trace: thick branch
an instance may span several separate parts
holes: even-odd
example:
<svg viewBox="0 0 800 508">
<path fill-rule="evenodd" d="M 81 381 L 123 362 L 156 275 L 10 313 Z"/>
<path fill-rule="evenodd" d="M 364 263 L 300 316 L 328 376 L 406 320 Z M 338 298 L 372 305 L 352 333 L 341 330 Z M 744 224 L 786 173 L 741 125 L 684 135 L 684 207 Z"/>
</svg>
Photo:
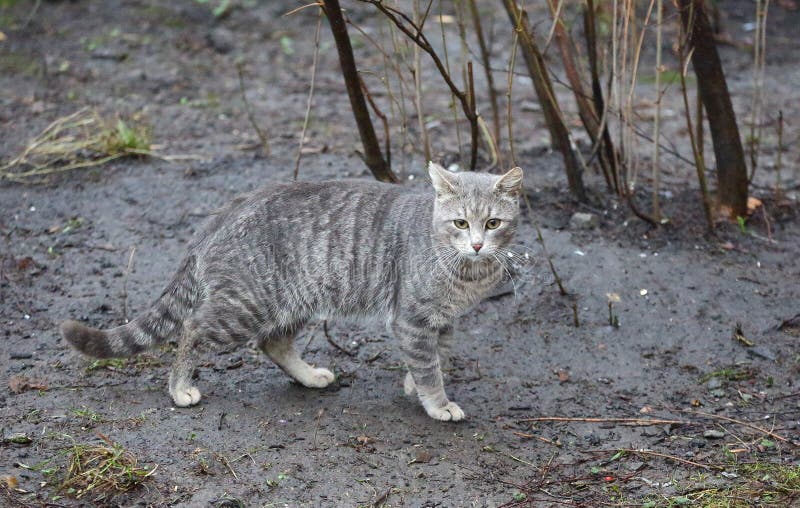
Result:
<svg viewBox="0 0 800 508">
<path fill-rule="evenodd" d="M 586 194 L 582 179 L 582 169 L 572 148 L 568 131 L 556 99 L 550 79 L 545 66 L 543 57 L 533 37 L 529 24 L 526 11 L 518 6 L 514 0 L 502 0 L 514 28 L 519 36 L 519 42 L 525 61 L 542 109 L 551 137 L 552 144 L 563 156 L 569 188 L 575 197 L 582 202 L 587 200 Z"/>
<path fill-rule="evenodd" d="M 337 48 L 341 67 L 353 112 L 357 125 L 364 149 L 364 158 L 366 164 L 377 180 L 386 182 L 395 183 L 399 181 L 383 157 L 362 90 L 353 52 L 344 18 L 338 0 L 323 0 L 323 8 L 328 19 Z"/>
<path fill-rule="evenodd" d="M 679 0 L 682 22 L 691 47 L 693 68 L 697 77 L 699 93 L 707 115 L 716 159 L 719 197 L 720 205 L 730 213 L 731 217 L 745 216 L 747 211 L 748 180 L 743 148 L 725 77 L 714 39 L 714 34 L 707 15 L 703 0 Z"/>
</svg>

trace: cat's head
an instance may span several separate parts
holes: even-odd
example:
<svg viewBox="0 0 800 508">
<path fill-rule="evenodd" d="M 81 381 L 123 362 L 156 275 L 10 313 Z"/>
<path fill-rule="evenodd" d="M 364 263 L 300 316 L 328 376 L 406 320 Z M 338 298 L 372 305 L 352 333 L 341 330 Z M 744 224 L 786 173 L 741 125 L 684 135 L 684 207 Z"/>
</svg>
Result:
<svg viewBox="0 0 800 508">
<path fill-rule="evenodd" d="M 478 260 L 487 258 L 500 252 L 512 239 L 516 228 L 519 215 L 519 197 L 522 191 L 523 171 L 517 166 L 501 176 L 475 172 L 453 173 L 430 161 L 428 170 L 436 195 L 434 207 L 432 235 L 436 242 L 456 249 L 463 258 Z"/>
</svg>

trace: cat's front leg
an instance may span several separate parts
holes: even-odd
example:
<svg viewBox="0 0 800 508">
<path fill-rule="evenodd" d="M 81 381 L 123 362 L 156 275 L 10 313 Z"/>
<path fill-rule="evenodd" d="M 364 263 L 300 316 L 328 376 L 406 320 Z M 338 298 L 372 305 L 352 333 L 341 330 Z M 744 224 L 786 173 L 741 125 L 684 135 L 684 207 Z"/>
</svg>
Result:
<svg viewBox="0 0 800 508">
<path fill-rule="evenodd" d="M 438 348 L 440 367 L 443 371 L 447 371 L 451 368 L 452 362 L 453 328 L 449 325 L 442 328 L 438 331 Z M 414 380 L 410 372 L 407 372 L 404 381 L 404 391 L 406 395 L 411 396 L 416 394 L 416 388 Z"/>
<path fill-rule="evenodd" d="M 452 421 L 458 421 L 464 419 L 464 413 L 458 405 L 449 401 L 444 389 L 438 351 L 438 329 L 427 326 L 415 320 L 398 319 L 393 324 L 392 328 L 394 333 L 400 341 L 401 348 L 413 385 L 416 389 L 420 401 L 429 416 L 437 420 Z"/>
</svg>

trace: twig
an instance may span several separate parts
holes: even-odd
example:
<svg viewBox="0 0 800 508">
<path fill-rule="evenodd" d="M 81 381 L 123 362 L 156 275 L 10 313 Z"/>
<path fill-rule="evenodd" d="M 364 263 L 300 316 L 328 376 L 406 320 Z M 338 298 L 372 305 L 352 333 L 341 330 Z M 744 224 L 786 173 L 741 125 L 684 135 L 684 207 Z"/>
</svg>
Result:
<svg viewBox="0 0 800 508">
<path fill-rule="evenodd" d="M 382 354 L 387 350 L 385 348 L 377 353 L 370 357 L 365 360 L 365 363 L 371 363 L 375 361 L 379 358 L 380 358 Z"/>
<path fill-rule="evenodd" d="M 522 438 L 529 439 L 533 438 L 543 442 L 560 448 L 562 446 L 561 443 L 543 437 L 517 431 L 513 431 L 512 433 L 517 436 Z"/>
<path fill-rule="evenodd" d="M 786 438 L 771 431 L 750 423 L 726 416 L 713 414 L 700 411 L 687 410 L 677 409 L 676 411 L 687 414 L 699 416 L 712 419 L 716 419 L 733 423 L 739 425 L 744 426 L 767 435 L 782 442 L 797 446 L 795 443 Z"/>
<path fill-rule="evenodd" d="M 491 447 L 487 446 L 482 450 L 499 454 L 508 457 L 514 461 L 533 467 L 537 467 L 532 463 L 530 462 L 515 456 L 514 455 L 504 451 L 495 449 Z"/>
<path fill-rule="evenodd" d="M 328 331 L 327 320 L 323 320 L 323 331 L 327 341 L 338 350 L 345 353 L 349 356 L 353 357 L 357 356 L 357 352 L 352 352 L 336 343 L 330 335 Z"/>
<path fill-rule="evenodd" d="M 792 317 L 784 320 L 775 328 L 780 331 L 790 326 L 794 326 L 796 325 L 800 326 L 800 312 Z"/>
<path fill-rule="evenodd" d="M 565 289 L 548 252 L 540 229 L 537 222 L 533 216 L 532 207 L 526 194 L 522 193 L 530 219 L 536 230 L 537 234 L 537 239 L 541 246 L 544 255 L 548 262 L 549 267 L 562 296 L 568 295 L 568 293 Z"/>
<path fill-rule="evenodd" d="M 384 505 L 384 503 L 388 498 L 392 491 L 392 487 L 388 488 L 383 494 L 376 498 L 376 499 L 372 504 L 373 508 L 379 508 Z"/>
<path fill-rule="evenodd" d="M 722 466 L 704 464 L 692 461 L 671 455 L 642 449 L 626 449 L 593 450 L 581 450 L 582 453 L 598 454 L 599 453 L 625 453 L 657 457 L 682 463 L 707 470 L 725 470 Z"/>
<path fill-rule="evenodd" d="M 264 154 L 268 156 L 270 153 L 270 149 L 267 135 L 261 128 L 256 121 L 252 108 L 247 98 L 244 84 L 243 67 L 243 63 L 239 62 L 237 65 L 238 80 L 240 93 L 244 104 L 248 119 L 251 125 L 256 132 L 261 143 Z"/>
<path fill-rule="evenodd" d="M 578 313 L 577 302 L 572 301 L 572 305 L 573 319 L 573 323 L 576 328 L 580 328 L 579 314 Z"/>
<path fill-rule="evenodd" d="M 692 423 L 684 420 L 664 419 L 621 418 L 582 417 L 565 417 L 552 416 L 548 417 L 532 417 L 519 420 L 521 422 L 572 422 L 595 423 L 618 423 L 629 426 L 644 426 L 674 424 L 675 425 L 686 425 Z"/>
<path fill-rule="evenodd" d="M 296 182 L 299 174 L 299 167 L 305 141 L 309 120 L 315 86 L 317 66 L 320 46 L 320 42 L 321 22 L 324 9 L 320 8 L 318 12 L 318 17 L 315 31 L 314 44 L 314 49 L 309 89 L 309 94 L 307 100 L 305 115 L 299 143 L 298 150 L 295 161 L 295 166 L 293 174 L 293 178 Z"/>
<path fill-rule="evenodd" d="M 218 453 L 217 456 L 220 460 L 228 469 L 236 480 L 239 480 L 238 476 L 228 460 L 224 455 Z"/>
<path fill-rule="evenodd" d="M 325 410 L 326 409 L 322 408 L 318 411 L 314 430 L 314 432 L 312 451 L 317 449 L 317 438 L 318 430 L 320 422 L 321 419 L 324 414 Z"/>
<path fill-rule="evenodd" d="M 380 119 L 383 125 L 385 140 L 385 158 L 388 165 L 391 166 L 391 141 L 389 123 L 386 115 L 378 108 L 371 95 L 363 79 L 359 76 L 363 93 L 373 111 Z"/>
</svg>

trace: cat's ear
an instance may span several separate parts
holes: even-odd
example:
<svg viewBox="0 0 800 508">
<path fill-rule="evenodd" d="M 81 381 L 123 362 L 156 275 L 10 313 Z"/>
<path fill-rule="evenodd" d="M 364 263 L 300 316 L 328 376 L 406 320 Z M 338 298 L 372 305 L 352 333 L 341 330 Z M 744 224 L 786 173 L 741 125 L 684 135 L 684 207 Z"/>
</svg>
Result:
<svg viewBox="0 0 800 508">
<path fill-rule="evenodd" d="M 448 194 L 452 194 L 455 190 L 455 178 L 453 174 L 440 165 L 430 161 L 428 167 L 428 172 L 432 183 L 437 195 Z"/>
<path fill-rule="evenodd" d="M 523 170 L 519 167 L 515 167 L 506 173 L 495 183 L 494 187 L 497 191 L 508 194 L 513 196 L 517 196 L 521 194 L 522 188 Z"/>
</svg>

